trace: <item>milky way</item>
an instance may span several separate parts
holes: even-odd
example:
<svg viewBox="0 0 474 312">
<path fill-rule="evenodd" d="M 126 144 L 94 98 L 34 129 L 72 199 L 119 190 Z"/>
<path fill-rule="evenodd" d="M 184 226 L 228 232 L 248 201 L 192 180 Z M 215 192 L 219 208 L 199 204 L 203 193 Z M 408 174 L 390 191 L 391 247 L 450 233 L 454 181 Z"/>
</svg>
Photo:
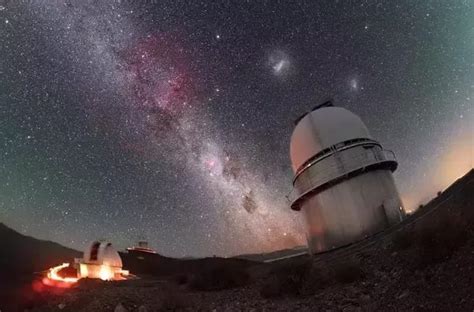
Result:
<svg viewBox="0 0 474 312">
<path fill-rule="evenodd" d="M 304 229 L 298 213 L 290 211 L 285 196 L 291 189 L 292 174 L 288 154 L 289 139 L 295 118 L 328 97 L 362 117 L 375 137 L 395 152 L 401 165 L 396 177 L 406 208 L 415 207 L 468 170 L 473 164 L 473 146 L 474 40 L 473 4 L 466 2 L 432 5 L 407 2 L 398 4 L 370 3 L 354 6 L 347 3 L 292 4 L 250 3 L 219 4 L 173 2 L 89 1 L 37 1 L 0 2 L 0 85 L 2 157 L 0 171 L 0 221 L 25 233 L 81 249 L 92 239 L 106 238 L 123 248 L 143 238 L 163 254 L 177 256 L 229 255 L 273 250 L 304 244 Z"/>
</svg>

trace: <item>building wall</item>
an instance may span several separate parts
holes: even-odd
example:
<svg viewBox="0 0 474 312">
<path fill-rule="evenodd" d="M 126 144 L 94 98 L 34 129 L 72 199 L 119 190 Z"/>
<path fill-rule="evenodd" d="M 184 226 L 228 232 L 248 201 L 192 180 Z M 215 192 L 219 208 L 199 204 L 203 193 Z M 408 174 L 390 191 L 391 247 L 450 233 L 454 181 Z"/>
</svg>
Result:
<svg viewBox="0 0 474 312">
<path fill-rule="evenodd" d="M 119 279 L 122 271 L 120 267 L 114 267 L 102 264 L 102 265 L 95 264 L 79 263 L 79 276 L 82 278 L 95 278 L 105 280 L 110 280 Z"/>
<path fill-rule="evenodd" d="M 375 170 L 359 175 L 335 185 L 305 200 L 302 206 L 302 210 L 305 214 L 308 228 L 307 235 L 309 249 L 312 253 L 321 252 L 349 244 L 381 231 L 391 225 L 401 221 L 405 214 L 402 205 L 399 195 L 396 189 L 392 175 L 389 170 Z"/>
</svg>

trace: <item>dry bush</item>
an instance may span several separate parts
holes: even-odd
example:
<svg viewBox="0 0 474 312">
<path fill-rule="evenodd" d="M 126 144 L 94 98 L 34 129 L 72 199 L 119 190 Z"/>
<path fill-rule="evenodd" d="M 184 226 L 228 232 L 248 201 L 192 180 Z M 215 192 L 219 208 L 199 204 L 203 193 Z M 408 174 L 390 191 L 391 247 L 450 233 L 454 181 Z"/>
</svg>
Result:
<svg viewBox="0 0 474 312">
<path fill-rule="evenodd" d="M 333 268 L 334 276 L 335 281 L 341 283 L 351 283 L 361 279 L 365 277 L 365 274 L 361 267 L 359 263 L 353 259 L 347 260 L 335 263 Z"/>
<path fill-rule="evenodd" d="M 189 286 L 192 290 L 209 291 L 220 290 L 244 286 L 249 282 L 250 278 L 248 273 L 245 269 L 238 267 L 227 265 L 221 265 L 216 267 L 205 270 L 195 275 L 190 279 Z"/>
<path fill-rule="evenodd" d="M 416 244 L 418 248 L 419 264 L 422 266 L 429 265 L 447 260 L 458 249 L 465 244 L 469 236 L 465 223 L 461 219 L 454 216 L 448 216 L 447 218 L 434 224 L 426 225 L 418 230 L 416 240 Z"/>
<path fill-rule="evenodd" d="M 341 280 L 346 281 L 356 276 L 355 272 L 360 273 L 355 268 L 350 271 L 344 271 L 344 267 L 337 266 L 337 269 L 331 265 L 313 265 L 311 260 L 300 263 L 289 262 L 283 266 L 276 266 L 269 277 L 265 280 L 260 289 L 260 295 L 265 298 L 280 298 L 313 294 L 322 289 Z M 362 276 L 360 274 L 356 277 Z"/>
<path fill-rule="evenodd" d="M 85 278 L 83 278 L 79 280 L 78 284 L 78 288 L 83 289 L 87 289 L 87 290 L 91 289 L 95 289 L 103 287 L 107 282 L 99 279 Z"/>
<path fill-rule="evenodd" d="M 272 271 L 270 276 L 264 282 L 260 289 L 261 296 L 265 298 L 272 298 L 298 295 L 302 292 L 305 280 L 311 269 L 311 261 L 307 261 L 299 264 L 287 264 L 280 266 L 276 266 Z"/>
<path fill-rule="evenodd" d="M 454 252 L 468 241 L 469 237 L 469 222 L 467 218 L 461 214 L 454 214 L 448 211 L 448 213 L 440 215 L 435 220 L 434 218 L 423 220 L 416 224 L 415 228 L 411 230 L 403 230 L 394 234 L 392 241 L 392 250 L 397 251 L 410 249 L 415 253 L 414 262 L 415 267 L 420 268 L 447 260 Z"/>
<path fill-rule="evenodd" d="M 189 278 L 188 275 L 182 274 L 175 276 L 175 282 L 179 285 L 184 285 L 188 283 L 189 282 Z"/>
<path fill-rule="evenodd" d="M 192 304 L 190 296 L 183 293 L 177 289 L 163 289 L 160 294 L 159 311 L 176 311 L 183 310 L 192 306 Z"/>
<path fill-rule="evenodd" d="M 309 273 L 305 278 L 303 287 L 302 292 L 304 294 L 313 294 L 320 290 L 325 288 L 335 282 L 334 275 L 332 271 L 330 266 L 321 264 L 319 265 L 314 265 L 310 267 Z"/>
<path fill-rule="evenodd" d="M 281 297 L 283 294 L 285 290 L 284 285 L 283 285 L 278 277 L 273 275 L 266 279 L 263 284 L 260 288 L 260 295 L 264 298 L 272 298 Z"/>
<path fill-rule="evenodd" d="M 295 296 L 313 294 L 318 291 L 325 288 L 330 285 L 338 283 L 350 283 L 358 280 L 364 277 L 365 275 L 358 262 L 352 259 L 329 264 L 312 265 L 311 260 L 301 263 L 288 263 L 282 266 L 276 266 L 269 277 L 265 280 L 260 289 L 260 295 L 265 298 L 282 298 L 290 296 Z"/>
<path fill-rule="evenodd" d="M 410 231 L 403 230 L 394 234 L 392 238 L 392 249 L 395 251 L 404 250 L 410 248 L 413 244 L 414 236 L 413 238 L 413 233 Z"/>
</svg>

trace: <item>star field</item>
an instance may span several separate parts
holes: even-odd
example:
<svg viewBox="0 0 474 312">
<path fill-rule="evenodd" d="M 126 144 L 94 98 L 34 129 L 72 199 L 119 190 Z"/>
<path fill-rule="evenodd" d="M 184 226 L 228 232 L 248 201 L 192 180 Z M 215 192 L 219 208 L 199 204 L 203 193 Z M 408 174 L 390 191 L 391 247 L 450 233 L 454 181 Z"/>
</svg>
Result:
<svg viewBox="0 0 474 312">
<path fill-rule="evenodd" d="M 104 1 L 0 1 L 0 221 L 26 234 L 81 249 L 94 239 L 108 239 L 122 249 L 144 238 L 160 253 L 173 256 L 231 255 L 274 250 L 303 244 L 305 230 L 299 214 L 290 210 L 285 196 L 291 189 L 292 174 L 289 158 L 289 141 L 295 118 L 327 98 L 359 115 L 365 121 L 373 136 L 398 156 L 399 168 L 394 176 L 407 209 L 412 210 L 474 166 L 474 5 L 471 1 L 435 2 L 298 2 L 256 1 L 252 2 Z"/>
</svg>

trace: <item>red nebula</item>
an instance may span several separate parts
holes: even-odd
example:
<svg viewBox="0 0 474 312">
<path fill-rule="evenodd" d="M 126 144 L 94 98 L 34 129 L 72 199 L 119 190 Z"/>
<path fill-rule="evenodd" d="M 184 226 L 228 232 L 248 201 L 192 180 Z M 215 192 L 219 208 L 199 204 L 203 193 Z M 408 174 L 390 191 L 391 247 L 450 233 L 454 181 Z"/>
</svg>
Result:
<svg viewBox="0 0 474 312">
<path fill-rule="evenodd" d="M 154 35 L 150 35 L 137 42 L 134 47 L 125 52 L 125 64 L 128 75 L 128 83 L 131 91 L 135 98 L 135 106 L 150 114 L 170 115 L 173 116 L 180 114 L 185 108 L 189 106 L 192 94 L 193 86 L 192 80 L 189 74 L 189 63 L 185 50 L 175 40 L 176 36 L 163 34 Z"/>
</svg>

